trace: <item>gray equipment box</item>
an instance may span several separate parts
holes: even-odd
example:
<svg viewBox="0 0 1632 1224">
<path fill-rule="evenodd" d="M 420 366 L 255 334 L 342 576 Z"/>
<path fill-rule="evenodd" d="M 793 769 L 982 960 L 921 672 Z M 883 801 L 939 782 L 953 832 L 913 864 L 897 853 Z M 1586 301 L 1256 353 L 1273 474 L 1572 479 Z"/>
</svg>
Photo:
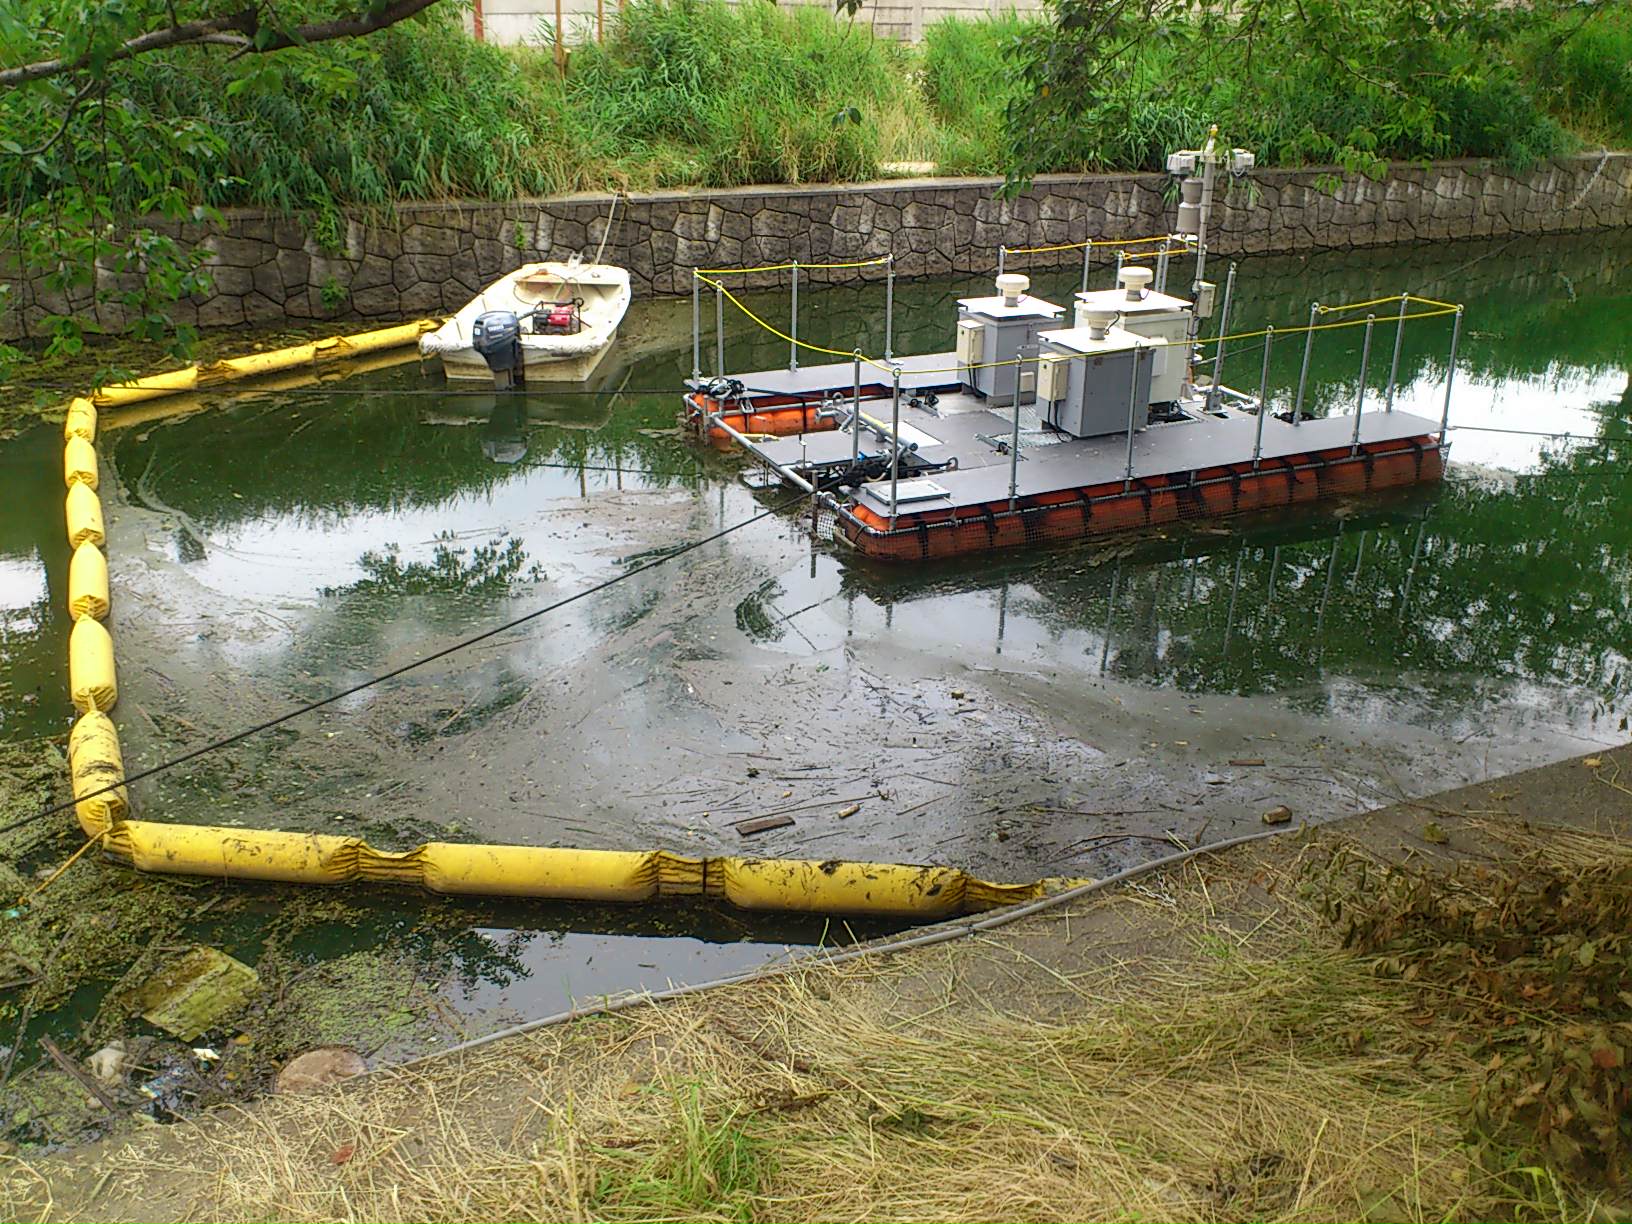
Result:
<svg viewBox="0 0 1632 1224">
<path fill-rule="evenodd" d="M 1086 327 L 1044 332 L 1038 336 L 1044 366 L 1055 366 L 1043 375 L 1044 420 L 1072 436 L 1085 438 L 1128 431 L 1131 397 L 1134 428 L 1143 429 L 1148 423 L 1151 384 L 1156 348 L 1143 346 L 1139 337 L 1119 328 L 1110 328 L 1104 336 L 1094 337 Z"/>
<path fill-rule="evenodd" d="M 1035 369 L 1030 365 L 993 365 L 1017 359 L 1023 346 L 1035 346 L 1039 331 L 1059 325 L 1063 309 L 1036 297 L 1022 294 L 1011 305 L 1002 295 L 958 300 L 957 361 L 963 368 L 965 386 L 998 405 L 1012 404 L 1018 376 L 1022 403 L 1035 399 Z"/>
</svg>

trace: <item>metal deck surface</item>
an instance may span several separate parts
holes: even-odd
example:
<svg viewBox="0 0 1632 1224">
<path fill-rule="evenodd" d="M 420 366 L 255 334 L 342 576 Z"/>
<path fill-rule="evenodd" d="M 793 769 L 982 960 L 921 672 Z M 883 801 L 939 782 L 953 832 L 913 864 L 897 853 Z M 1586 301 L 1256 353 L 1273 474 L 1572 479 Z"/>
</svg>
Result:
<svg viewBox="0 0 1632 1224">
<path fill-rule="evenodd" d="M 1250 461 L 1257 421 L 1251 416 L 1154 425 L 1134 436 L 1133 477 L 1140 478 Z M 1023 450 L 1018 470 L 1019 497 L 1125 479 L 1127 471 L 1126 434 L 1062 442 L 1027 457 Z M 933 477 L 949 494 L 935 501 L 913 503 L 914 510 L 970 506 L 1009 497 L 1009 457 L 981 444 L 980 453 L 959 452 L 960 469 Z M 1303 420 L 1297 427 L 1268 417 L 1264 422 L 1262 458 L 1270 459 L 1349 445 L 1353 436 L 1354 415 Z M 1359 440 L 1363 443 L 1397 440 L 1438 433 L 1438 423 L 1403 411 L 1379 412 L 1363 415 Z M 865 485 L 857 500 L 878 512 L 889 513 L 888 481 Z M 998 418 L 986 412 L 988 422 Z"/>
</svg>

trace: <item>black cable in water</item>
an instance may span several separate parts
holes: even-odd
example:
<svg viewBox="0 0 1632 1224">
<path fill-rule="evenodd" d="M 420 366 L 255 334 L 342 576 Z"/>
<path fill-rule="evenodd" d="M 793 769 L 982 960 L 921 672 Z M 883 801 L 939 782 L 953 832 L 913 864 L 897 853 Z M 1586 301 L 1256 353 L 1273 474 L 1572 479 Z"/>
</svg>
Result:
<svg viewBox="0 0 1632 1224">
<path fill-rule="evenodd" d="M 803 491 L 744 520 L 677 547 L 659 557 L 557 601 L 390 670 L 165 761 L 109 785 L 46 808 L 17 824 L 48 817 L 76 806 L 79 802 L 104 795 L 231 745 L 370 688 L 499 635 L 659 566 L 802 502 L 811 496 Z"/>
</svg>

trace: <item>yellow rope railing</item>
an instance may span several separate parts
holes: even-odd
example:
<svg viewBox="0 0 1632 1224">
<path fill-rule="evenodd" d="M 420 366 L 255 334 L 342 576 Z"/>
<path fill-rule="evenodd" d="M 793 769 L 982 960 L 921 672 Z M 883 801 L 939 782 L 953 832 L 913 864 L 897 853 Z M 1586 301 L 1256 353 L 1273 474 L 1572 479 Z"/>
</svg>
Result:
<svg viewBox="0 0 1632 1224">
<path fill-rule="evenodd" d="M 740 268 L 720 268 L 694 269 L 695 274 L 700 277 L 761 273 L 797 269 L 802 271 L 813 270 L 843 270 L 887 264 L 894 257 L 887 255 L 864 260 L 836 263 L 810 263 L 793 261 L 782 264 Z"/>
<path fill-rule="evenodd" d="M 843 358 L 855 358 L 886 373 L 893 373 L 896 367 L 889 361 L 853 351 L 836 350 L 798 339 L 774 326 L 750 309 L 720 282 L 699 271 L 697 279 L 715 288 L 743 314 L 771 334 L 806 351 Z M 1258 329 L 1195 340 L 1143 341 L 1142 348 L 1178 347 L 1193 344 L 1200 346 L 1253 339 L 1269 335 L 1271 328 Z M 915 375 L 949 373 L 1072 359 L 1064 355 L 1009 359 L 997 362 L 928 369 L 913 369 Z M 1398 323 L 1459 313 L 1461 305 L 1405 294 L 1407 302 L 1432 307 L 1428 310 L 1406 313 L 1384 321 Z M 1366 325 L 1366 319 L 1348 319 L 1334 322 L 1273 328 L 1274 335 L 1281 337 Z M 1354 303 L 1316 306 L 1319 314 L 1343 313 L 1371 306 L 1401 302 L 1401 295 Z"/>
<path fill-rule="evenodd" d="M 1079 242 L 1026 248 L 1004 247 L 1005 254 L 1014 255 L 1051 253 L 1089 248 L 1114 247 L 1124 248 L 1159 243 L 1176 242 L 1181 250 L 1193 245 L 1193 240 L 1181 236 L 1167 235 L 1159 235 L 1130 239 L 1105 239 L 1087 240 Z"/>
</svg>

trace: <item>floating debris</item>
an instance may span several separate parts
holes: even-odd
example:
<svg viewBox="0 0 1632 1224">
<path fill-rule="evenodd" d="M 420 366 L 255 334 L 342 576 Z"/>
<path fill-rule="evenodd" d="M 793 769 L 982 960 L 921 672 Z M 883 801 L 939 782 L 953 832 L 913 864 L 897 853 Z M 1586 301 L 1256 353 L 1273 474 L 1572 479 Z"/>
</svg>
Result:
<svg viewBox="0 0 1632 1224">
<path fill-rule="evenodd" d="M 191 1041 L 240 1009 L 259 990 L 260 980 L 254 969 L 215 949 L 199 945 L 168 964 L 136 990 L 135 1003 L 143 1018 L 184 1041 Z"/>
<path fill-rule="evenodd" d="M 1290 808 L 1284 805 L 1278 805 L 1263 813 L 1262 820 L 1267 825 L 1283 825 L 1291 822 L 1292 814 Z"/>
<path fill-rule="evenodd" d="M 326 1046 L 309 1050 L 295 1057 L 282 1068 L 275 1079 L 274 1092 L 284 1094 L 318 1091 L 367 1071 L 367 1064 L 360 1054 L 350 1048 L 339 1046 Z"/>
</svg>

